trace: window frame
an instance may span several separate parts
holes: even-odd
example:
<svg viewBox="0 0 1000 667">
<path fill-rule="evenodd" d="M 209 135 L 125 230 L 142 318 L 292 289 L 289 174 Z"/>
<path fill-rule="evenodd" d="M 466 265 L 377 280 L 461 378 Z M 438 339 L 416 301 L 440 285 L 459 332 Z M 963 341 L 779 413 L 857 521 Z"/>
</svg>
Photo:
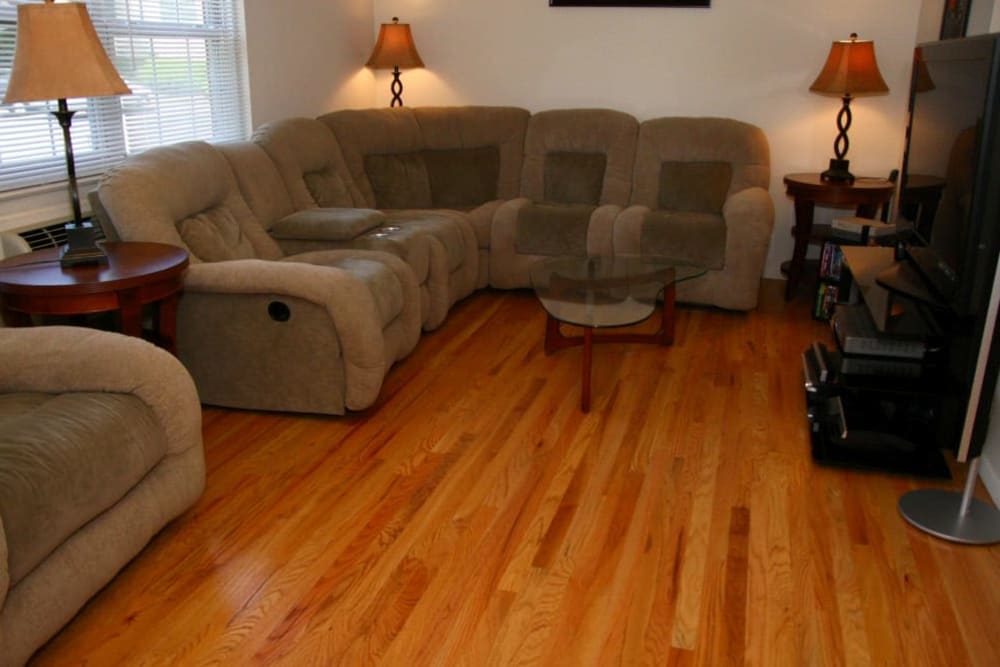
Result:
<svg viewBox="0 0 1000 667">
<path fill-rule="evenodd" d="M 71 111 L 75 111 L 72 128 L 73 149 L 78 178 L 87 184 L 130 154 L 183 140 L 225 141 L 244 140 L 251 134 L 245 21 L 242 0 L 90 0 L 87 4 L 96 30 L 108 54 L 136 95 L 66 100 Z M 34 121 L 47 124 L 33 136 L 28 129 L 20 136 L 29 141 L 35 136 L 48 136 L 48 142 L 40 145 L 38 157 L 16 158 L 7 167 L 0 161 L 0 200 L 15 200 L 67 187 L 66 164 L 61 128 L 50 112 L 56 109 L 56 100 L 0 106 L 0 114 L 24 114 L 28 108 Z M 157 51 L 164 40 L 188 45 L 184 67 L 188 73 L 204 71 L 207 81 L 203 95 L 195 83 L 185 95 L 171 95 L 170 85 L 157 87 L 127 75 L 130 68 L 153 63 L 177 57 L 172 51 L 167 57 Z M 210 118 L 206 124 L 198 113 L 191 113 L 187 120 L 191 130 L 165 126 L 178 117 L 163 101 L 175 105 L 186 97 L 194 106 L 204 96 Z M 129 139 L 129 105 L 153 104 L 152 111 L 134 116 L 153 129 L 145 140 Z M 16 24 L 16 6 L 4 7 L 0 2 L 0 31 Z M 0 94 L 5 90 L 13 49 L 13 39 L 9 40 L 10 57 L 0 57 Z M 176 9 L 177 21 L 149 19 L 147 10 L 162 12 L 164 7 Z M 200 22 L 181 21 L 182 5 L 200 9 Z M 149 55 L 144 62 L 138 43 L 145 40 Z M 6 228 L 2 208 L 0 204 L 0 229 Z M 115 47 L 128 51 L 128 57 L 121 57 Z M 225 85 L 221 87 L 212 82 L 224 77 Z M 8 121 L 14 129 L 19 124 Z"/>
</svg>

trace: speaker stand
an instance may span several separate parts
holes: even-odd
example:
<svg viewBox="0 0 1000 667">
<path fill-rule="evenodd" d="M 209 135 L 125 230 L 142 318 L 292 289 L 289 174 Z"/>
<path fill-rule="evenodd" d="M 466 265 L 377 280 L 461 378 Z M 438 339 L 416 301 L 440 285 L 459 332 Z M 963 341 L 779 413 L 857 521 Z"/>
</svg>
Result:
<svg viewBox="0 0 1000 667">
<path fill-rule="evenodd" d="M 908 522 L 917 528 L 942 539 L 965 544 L 984 545 L 1000 542 L 1000 511 L 989 504 L 972 496 L 977 480 L 980 460 L 977 456 L 970 463 L 963 493 L 933 489 L 925 489 L 908 492 L 901 497 L 898 504 L 899 511 Z"/>
</svg>

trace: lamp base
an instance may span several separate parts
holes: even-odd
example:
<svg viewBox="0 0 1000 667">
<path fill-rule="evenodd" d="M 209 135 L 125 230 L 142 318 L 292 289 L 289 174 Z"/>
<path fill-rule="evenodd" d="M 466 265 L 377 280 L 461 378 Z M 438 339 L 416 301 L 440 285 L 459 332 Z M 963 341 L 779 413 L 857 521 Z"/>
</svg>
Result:
<svg viewBox="0 0 1000 667">
<path fill-rule="evenodd" d="M 833 158 L 829 163 L 829 169 L 821 173 L 821 179 L 825 181 L 836 182 L 845 182 L 849 183 L 855 180 L 855 176 L 848 171 L 849 160 Z"/>
<path fill-rule="evenodd" d="M 60 266 L 67 267 L 89 264 L 105 264 L 109 262 L 107 256 L 101 248 L 97 246 L 94 237 L 94 226 L 88 222 L 81 223 L 70 223 L 65 226 L 67 237 L 67 244 L 62 250 L 60 256 Z"/>
</svg>

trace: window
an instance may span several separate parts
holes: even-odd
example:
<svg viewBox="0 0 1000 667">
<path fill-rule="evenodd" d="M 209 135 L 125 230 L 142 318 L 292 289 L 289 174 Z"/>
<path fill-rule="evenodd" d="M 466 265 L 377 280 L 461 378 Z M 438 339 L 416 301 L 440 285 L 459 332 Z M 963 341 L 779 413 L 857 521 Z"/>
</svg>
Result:
<svg viewBox="0 0 1000 667">
<path fill-rule="evenodd" d="M 133 93 L 127 96 L 68 100 L 70 110 L 76 111 L 71 129 L 78 177 L 99 174 L 120 161 L 124 156 L 159 145 L 188 140 L 225 141 L 246 139 L 249 129 L 242 10 L 242 0 L 86 0 L 90 16 L 108 54 Z M 61 129 L 50 112 L 57 106 L 54 101 L 0 106 L 0 192 L 66 180 L 66 170 Z M 16 30 L 16 2 L 0 0 L 0 95 L 5 91 L 12 64 Z"/>
</svg>

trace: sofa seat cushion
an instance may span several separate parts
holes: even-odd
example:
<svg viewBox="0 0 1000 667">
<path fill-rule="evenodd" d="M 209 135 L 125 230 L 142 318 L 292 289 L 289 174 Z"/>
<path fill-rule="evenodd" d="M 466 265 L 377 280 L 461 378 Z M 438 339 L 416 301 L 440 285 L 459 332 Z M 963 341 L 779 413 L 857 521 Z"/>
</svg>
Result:
<svg viewBox="0 0 1000 667">
<path fill-rule="evenodd" d="M 466 238 L 460 225 L 469 224 L 458 219 L 462 215 L 456 212 L 443 211 L 439 213 L 432 210 L 425 211 L 411 210 L 390 212 L 387 217 L 388 221 L 392 226 L 401 228 L 408 233 L 416 233 L 429 235 L 438 240 L 446 255 L 447 267 L 449 273 L 459 270 L 466 261 L 467 255 Z"/>
<path fill-rule="evenodd" d="M 587 254 L 587 239 L 591 216 L 596 207 L 583 205 L 528 204 L 519 210 L 516 225 L 516 235 L 515 246 L 518 253 L 523 254 L 552 256 L 567 255 L 576 255 L 583 256 Z"/>
<path fill-rule="evenodd" d="M 640 244 L 643 253 L 668 257 L 675 260 L 692 263 L 716 270 L 724 268 L 726 243 L 726 225 L 722 216 L 717 214 L 665 211 L 649 211 L 643 219 Z"/>
<path fill-rule="evenodd" d="M 120 500 L 166 455 L 166 436 L 149 407 L 134 395 L 82 392 L 61 394 L 17 393 L 0 395 L 0 510 L 8 544 L 11 585 L 16 584 L 64 541 L 85 524 Z"/>
<path fill-rule="evenodd" d="M 278 239 L 316 240 L 325 241 L 348 241 L 381 225 L 385 218 L 384 214 L 373 209 L 355 208 L 313 208 L 295 212 L 280 219 L 271 228 L 271 235 Z"/>
<path fill-rule="evenodd" d="M 355 257 L 340 257 L 335 260 L 322 263 L 343 269 L 362 281 L 368 288 L 374 300 L 379 317 L 381 326 L 384 328 L 400 316 L 404 309 L 404 287 L 395 273 L 390 266 L 376 259 L 360 256 Z M 296 261 L 293 256 L 285 261 Z"/>
</svg>

